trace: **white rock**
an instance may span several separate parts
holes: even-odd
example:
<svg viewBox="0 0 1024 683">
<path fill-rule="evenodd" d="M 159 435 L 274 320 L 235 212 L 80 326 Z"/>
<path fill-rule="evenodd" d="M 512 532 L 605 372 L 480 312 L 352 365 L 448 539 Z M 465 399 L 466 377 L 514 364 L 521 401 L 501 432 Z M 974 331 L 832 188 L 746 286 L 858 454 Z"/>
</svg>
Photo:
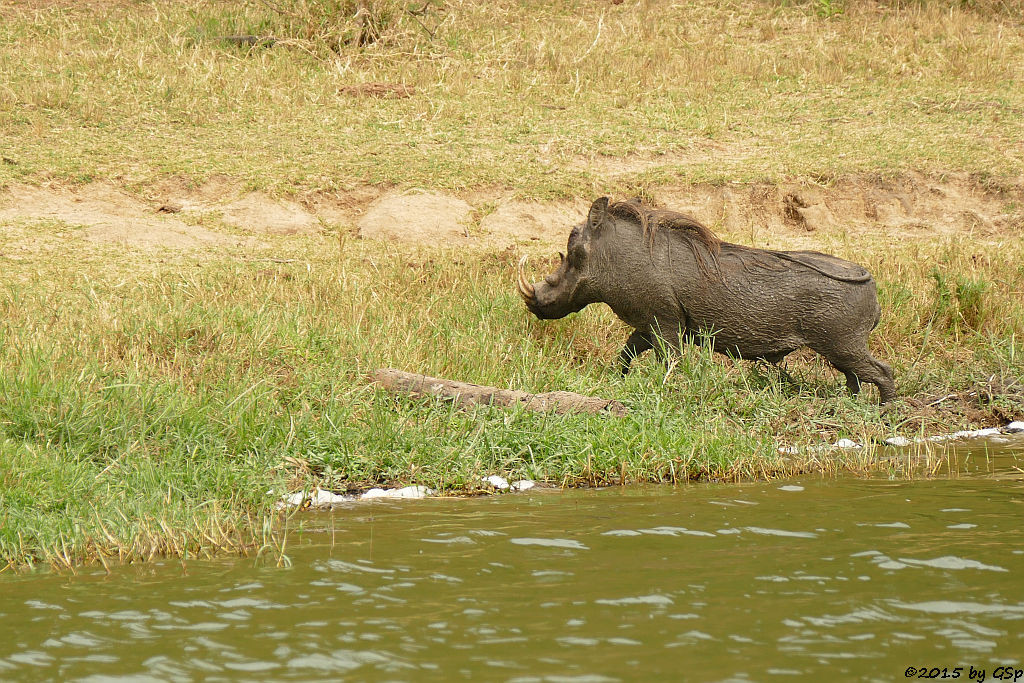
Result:
<svg viewBox="0 0 1024 683">
<path fill-rule="evenodd" d="M 972 430 L 964 430 L 958 431 L 949 436 L 952 438 L 960 439 L 979 438 L 994 435 L 999 433 L 999 428 L 986 428 L 988 429 Z"/>
<path fill-rule="evenodd" d="M 799 454 L 800 450 L 797 446 L 779 446 L 778 449 L 778 453 L 786 455 L 795 455 Z"/>
<path fill-rule="evenodd" d="M 1013 421 L 1004 427 L 1002 431 L 1006 433 L 1015 433 L 1024 432 L 1024 421 Z"/>
<path fill-rule="evenodd" d="M 284 496 L 282 499 L 275 504 L 275 509 L 280 510 L 301 506 L 306 498 L 305 492 L 297 492 L 292 494 Z"/>
<path fill-rule="evenodd" d="M 861 444 L 858 443 L 849 439 L 844 438 L 839 440 L 833 445 L 837 448 L 844 449 L 853 449 L 862 448 Z"/>
<path fill-rule="evenodd" d="M 369 490 L 360 496 L 360 499 L 393 498 L 400 498 L 415 499 L 424 498 L 435 493 L 434 491 L 426 487 L 420 486 L 410 486 L 397 489 L 390 489 L 374 488 Z"/>
<path fill-rule="evenodd" d="M 297 492 L 286 496 L 275 506 L 278 510 L 296 507 L 302 507 L 308 500 L 310 507 L 328 507 L 337 503 L 355 500 L 353 496 L 335 494 L 329 491 L 319 489 L 314 492 Z"/>
<path fill-rule="evenodd" d="M 505 478 L 495 475 L 487 476 L 481 480 L 497 489 L 502 490 L 508 489 L 510 485 Z"/>
<path fill-rule="evenodd" d="M 911 445 L 913 441 L 902 436 L 896 436 L 885 439 L 886 444 L 897 447 L 905 447 Z"/>
<path fill-rule="evenodd" d="M 424 498 L 436 494 L 433 490 L 423 486 L 408 486 L 403 488 L 395 490 L 392 490 L 392 497 L 401 498 Z"/>
<path fill-rule="evenodd" d="M 342 502 L 353 500 L 351 496 L 339 495 L 322 489 L 317 491 L 315 495 L 310 497 L 310 504 L 314 507 L 323 507 Z"/>
<path fill-rule="evenodd" d="M 512 484 L 511 488 L 516 491 L 525 491 L 531 489 L 536 486 L 535 482 L 530 480 L 519 480 Z"/>
</svg>

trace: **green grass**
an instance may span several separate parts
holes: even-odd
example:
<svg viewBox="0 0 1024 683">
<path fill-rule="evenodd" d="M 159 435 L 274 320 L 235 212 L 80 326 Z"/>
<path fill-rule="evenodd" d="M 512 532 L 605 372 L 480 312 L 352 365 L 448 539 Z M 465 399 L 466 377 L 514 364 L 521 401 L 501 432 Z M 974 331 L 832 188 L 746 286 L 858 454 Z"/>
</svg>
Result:
<svg viewBox="0 0 1024 683">
<path fill-rule="evenodd" d="M 416 483 L 448 491 L 472 491 L 489 473 L 565 485 L 762 477 L 792 472 L 879 467 L 872 454 L 781 457 L 777 446 L 824 444 L 842 436 L 864 442 L 898 433 L 910 435 L 966 426 L 977 416 L 923 411 L 911 401 L 881 412 L 870 390 L 859 400 L 847 397 L 840 377 L 810 353 L 788 363 L 799 385 L 783 382 L 775 369 L 714 356 L 705 348 L 690 348 L 668 368 L 647 357 L 627 379 L 619 379 L 612 362 L 627 333 L 603 306 L 560 321 L 538 322 L 529 316 L 512 290 L 512 254 L 466 254 L 348 242 L 340 253 L 333 236 L 279 239 L 273 252 L 297 259 L 294 263 L 173 260 L 126 265 L 109 258 L 109 247 L 84 254 L 76 272 L 55 263 L 8 264 L 8 283 L 0 296 L 0 557 L 14 565 L 42 561 L 64 564 L 106 556 L 130 560 L 164 553 L 184 556 L 264 546 L 274 503 L 282 492 L 318 485 L 337 491 Z M 952 242 L 917 260 L 878 249 L 866 262 L 879 275 L 885 318 L 872 342 L 879 356 L 893 363 L 901 396 L 926 397 L 997 384 L 1017 388 L 975 400 L 975 409 L 1020 414 L 1023 309 L 1016 292 L 1024 285 L 1020 246 L 996 254 L 968 280 L 958 275 L 972 254 Z M 624 419 L 485 408 L 459 411 L 444 401 L 402 398 L 372 388 L 366 375 L 380 366 L 529 391 L 564 389 L 619 399 L 632 411 Z"/>
</svg>

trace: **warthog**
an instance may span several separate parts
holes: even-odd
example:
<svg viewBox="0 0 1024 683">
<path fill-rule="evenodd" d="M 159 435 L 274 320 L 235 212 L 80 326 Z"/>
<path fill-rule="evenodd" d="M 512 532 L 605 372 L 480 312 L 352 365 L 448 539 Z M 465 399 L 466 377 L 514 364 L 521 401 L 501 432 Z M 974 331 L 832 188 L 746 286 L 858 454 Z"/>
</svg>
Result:
<svg viewBox="0 0 1024 683">
<path fill-rule="evenodd" d="M 632 360 L 647 350 L 679 349 L 681 340 L 693 343 L 707 337 L 715 351 L 740 358 L 778 362 L 791 352 L 806 345 L 822 355 L 845 376 L 850 392 L 858 394 L 862 381 L 877 385 L 882 403 L 896 396 L 891 367 L 870 355 L 866 340 L 881 318 L 872 274 L 857 264 L 814 251 L 770 251 L 723 242 L 701 223 L 684 214 L 647 207 L 635 200 L 610 204 L 607 197 L 595 200 L 584 223 L 573 228 L 559 268 L 541 282 L 529 284 L 524 272 L 525 257 L 519 263 L 517 287 L 529 310 L 540 319 L 561 318 L 592 303 L 605 302 L 621 320 L 634 328 L 617 360 L 623 374 L 628 373 Z"/>
</svg>

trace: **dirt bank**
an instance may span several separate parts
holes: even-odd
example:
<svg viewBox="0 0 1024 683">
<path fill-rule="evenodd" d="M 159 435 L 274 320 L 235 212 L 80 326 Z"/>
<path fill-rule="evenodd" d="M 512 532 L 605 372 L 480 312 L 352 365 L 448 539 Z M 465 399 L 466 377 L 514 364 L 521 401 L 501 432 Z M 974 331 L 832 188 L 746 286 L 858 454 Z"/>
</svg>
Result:
<svg viewBox="0 0 1024 683">
<path fill-rule="evenodd" d="M 340 231 L 363 238 L 437 246 L 500 249 L 531 244 L 562 244 L 571 226 L 582 218 L 592 197 L 545 202 L 521 200 L 501 190 L 475 192 L 454 196 L 432 191 L 364 188 L 342 193 L 311 192 L 285 199 L 245 190 L 241 183 L 219 176 L 197 186 L 175 179 L 133 191 L 104 181 L 81 186 L 9 186 L 0 192 L 0 225 L 9 239 L 20 225 L 42 227 L 32 234 L 113 243 L 144 249 L 231 251 L 235 247 L 257 247 L 266 235 L 300 235 L 323 231 Z M 815 246 L 826 237 L 923 239 L 959 235 L 987 243 L 1024 235 L 1024 182 L 997 185 L 970 175 L 935 177 L 912 174 L 893 179 L 853 177 L 825 183 L 804 180 L 781 184 L 701 184 L 644 191 L 648 198 L 666 207 L 689 212 L 732 240 L 764 247 Z M 27 242 L 5 251 L 31 251 L 34 245 Z"/>
</svg>

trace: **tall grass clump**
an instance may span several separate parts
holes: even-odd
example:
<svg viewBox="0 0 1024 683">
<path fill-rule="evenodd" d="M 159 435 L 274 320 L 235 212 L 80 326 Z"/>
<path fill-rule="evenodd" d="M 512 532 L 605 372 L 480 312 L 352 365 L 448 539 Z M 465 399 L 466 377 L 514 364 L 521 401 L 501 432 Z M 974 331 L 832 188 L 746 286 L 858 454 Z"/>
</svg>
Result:
<svg viewBox="0 0 1024 683">
<path fill-rule="evenodd" d="M 992 283 L 959 274 L 951 275 L 944 273 L 937 268 L 933 268 L 930 274 L 935 286 L 933 297 L 934 301 L 933 318 L 936 322 L 950 326 L 958 331 L 962 329 L 978 331 L 988 322 L 990 313 L 986 309 L 986 294 Z"/>
<path fill-rule="evenodd" d="M 418 5 L 392 0 L 283 0 L 272 2 L 251 0 L 228 8 L 224 13 L 209 12 L 198 15 L 203 17 L 202 32 L 198 38 L 246 49 L 275 47 L 294 48 L 319 59 L 327 59 L 353 53 L 376 43 L 392 48 L 417 39 L 417 32 L 430 37 L 433 33 L 426 22 L 436 23 L 444 17 L 444 4 L 437 0 L 426 0 Z"/>
</svg>

